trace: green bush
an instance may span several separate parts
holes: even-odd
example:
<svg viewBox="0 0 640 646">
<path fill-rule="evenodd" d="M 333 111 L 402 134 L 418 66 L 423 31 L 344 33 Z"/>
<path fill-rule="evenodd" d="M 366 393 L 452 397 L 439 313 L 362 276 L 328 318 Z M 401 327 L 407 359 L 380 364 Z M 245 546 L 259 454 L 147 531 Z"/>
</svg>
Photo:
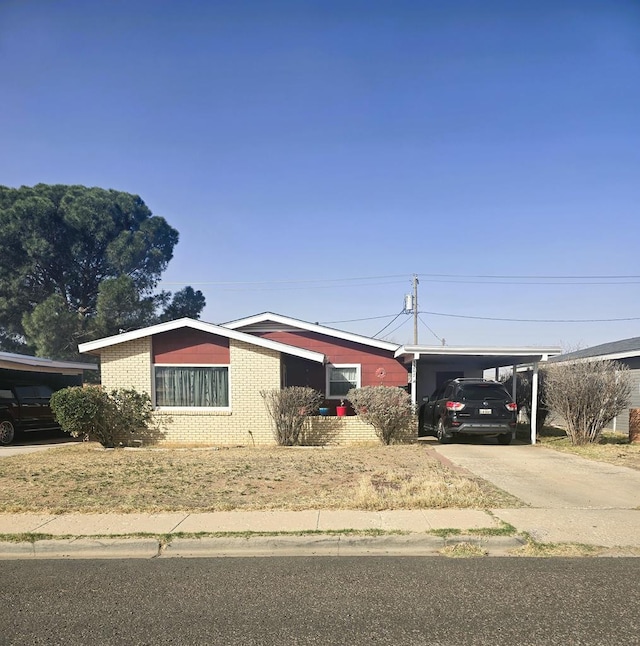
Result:
<svg viewBox="0 0 640 646">
<path fill-rule="evenodd" d="M 409 394 L 399 387 L 381 386 L 367 386 L 350 390 L 346 397 L 351 403 L 358 416 L 365 422 L 373 426 L 376 434 L 383 444 L 388 445 L 397 440 L 402 433 L 410 429 L 415 422 L 413 410 Z"/>
<path fill-rule="evenodd" d="M 285 446 L 292 446 L 298 444 L 301 431 L 308 416 L 316 413 L 322 400 L 322 393 L 309 387 L 292 386 L 287 388 L 259 391 L 265 402 L 268 413 L 274 421 L 274 436 L 278 445 Z"/>
<path fill-rule="evenodd" d="M 115 448 L 117 440 L 127 443 L 127 439 L 137 433 L 147 431 L 152 420 L 152 407 L 150 399 L 146 393 L 142 394 L 134 390 L 120 389 L 108 393 L 100 386 L 91 385 L 83 387 L 70 387 L 55 392 L 51 398 L 51 408 L 62 429 L 74 437 L 80 437 L 97 441 L 107 448 Z"/>
</svg>

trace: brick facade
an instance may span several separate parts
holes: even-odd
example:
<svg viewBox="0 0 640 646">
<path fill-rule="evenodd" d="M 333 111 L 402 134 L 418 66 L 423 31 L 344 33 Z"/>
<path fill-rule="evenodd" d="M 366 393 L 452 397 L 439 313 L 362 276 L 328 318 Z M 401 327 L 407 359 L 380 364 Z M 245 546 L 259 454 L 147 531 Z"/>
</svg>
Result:
<svg viewBox="0 0 640 646">
<path fill-rule="evenodd" d="M 163 443 L 243 446 L 274 445 L 273 424 L 260 394 L 261 390 L 281 388 L 282 364 L 280 352 L 232 339 L 229 345 L 230 358 L 229 377 L 231 410 L 167 409 L 159 412 L 160 436 L 153 438 Z M 153 395 L 152 336 L 102 348 L 101 355 L 102 385 L 108 390 L 119 388 L 130 388 Z M 314 417 L 309 420 L 303 435 L 303 443 L 312 445 L 378 442 L 374 430 L 356 417 Z"/>
</svg>

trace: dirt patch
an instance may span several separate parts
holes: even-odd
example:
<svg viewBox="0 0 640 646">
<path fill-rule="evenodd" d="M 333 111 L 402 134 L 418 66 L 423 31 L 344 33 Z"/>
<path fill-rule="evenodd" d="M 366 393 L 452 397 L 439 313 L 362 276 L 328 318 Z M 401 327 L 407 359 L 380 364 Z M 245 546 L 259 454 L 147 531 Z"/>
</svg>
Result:
<svg viewBox="0 0 640 646">
<path fill-rule="evenodd" d="M 454 472 L 436 460 L 431 449 L 422 445 L 313 448 L 217 448 L 105 450 L 98 445 L 85 443 L 42 452 L 5 458 L 0 462 L 0 512 L 65 513 L 76 511 L 80 513 L 248 510 L 465 508 L 520 507 L 519 501 L 479 478 Z"/>
</svg>

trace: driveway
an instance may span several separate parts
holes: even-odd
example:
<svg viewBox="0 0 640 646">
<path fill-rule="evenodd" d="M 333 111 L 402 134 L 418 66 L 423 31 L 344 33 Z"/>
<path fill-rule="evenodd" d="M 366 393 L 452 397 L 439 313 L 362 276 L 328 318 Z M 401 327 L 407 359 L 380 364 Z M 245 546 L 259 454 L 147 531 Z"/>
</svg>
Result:
<svg viewBox="0 0 640 646">
<path fill-rule="evenodd" d="M 534 445 L 520 445 L 500 446 L 493 444 L 466 444 L 434 445 L 436 452 L 454 465 L 465 469 L 521 499 L 529 506 L 517 509 L 493 509 L 494 516 L 526 532 L 535 540 L 546 543 L 578 543 L 610 547 L 637 546 L 640 533 L 640 471 L 585 459 Z"/>
<path fill-rule="evenodd" d="M 632 509 L 640 506 L 640 471 L 586 459 L 535 445 L 513 445 L 504 447 L 492 444 L 463 444 L 435 445 L 436 451 L 454 464 L 464 468 L 516 496 L 532 507 L 567 509 L 575 508 L 588 509 Z"/>
<path fill-rule="evenodd" d="M 41 451 L 71 444 L 76 444 L 81 440 L 71 440 L 68 436 L 63 438 L 56 437 L 44 439 L 40 437 L 33 440 L 19 440 L 7 446 L 0 446 L 0 458 Z"/>
</svg>

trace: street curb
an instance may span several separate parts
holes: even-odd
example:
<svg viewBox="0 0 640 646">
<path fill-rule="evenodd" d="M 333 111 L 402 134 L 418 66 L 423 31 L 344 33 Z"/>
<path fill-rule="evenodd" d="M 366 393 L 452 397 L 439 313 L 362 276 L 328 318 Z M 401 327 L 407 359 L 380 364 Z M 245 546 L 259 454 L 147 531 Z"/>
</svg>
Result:
<svg viewBox="0 0 640 646">
<path fill-rule="evenodd" d="M 204 538 L 176 538 L 165 544 L 151 538 L 137 539 L 102 539 L 83 538 L 0 544 L 0 559 L 90 559 L 135 558 L 140 559 L 165 558 L 207 558 L 295 556 L 439 556 L 444 549 L 462 543 L 476 547 L 489 556 L 508 556 L 511 551 L 522 546 L 522 541 L 513 536 L 484 537 L 475 535 L 444 537 L 428 535 L 394 535 L 375 537 L 341 536 L 267 536 Z"/>
</svg>

